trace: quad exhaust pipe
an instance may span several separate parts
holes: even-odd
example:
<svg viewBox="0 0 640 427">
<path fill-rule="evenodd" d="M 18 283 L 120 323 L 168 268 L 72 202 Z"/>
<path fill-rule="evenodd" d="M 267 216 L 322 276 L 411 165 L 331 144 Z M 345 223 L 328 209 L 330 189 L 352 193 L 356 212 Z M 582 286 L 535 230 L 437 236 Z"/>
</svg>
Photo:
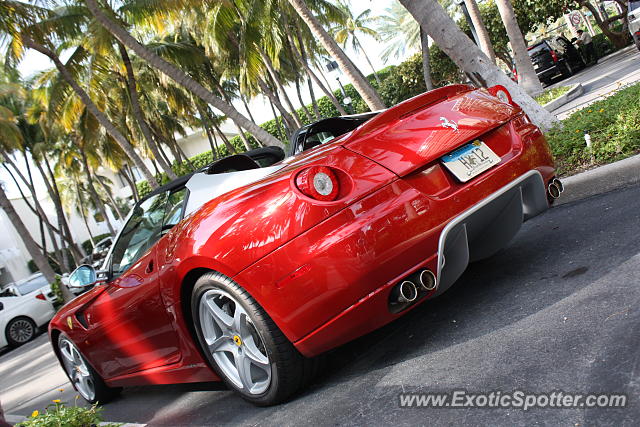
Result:
<svg viewBox="0 0 640 427">
<path fill-rule="evenodd" d="M 430 270 L 422 269 L 403 280 L 392 289 L 389 300 L 391 304 L 407 305 L 417 300 L 421 293 L 430 292 L 436 288 L 436 279 L 434 274 Z"/>
<path fill-rule="evenodd" d="M 436 279 L 434 274 L 429 270 L 424 269 L 420 271 L 417 275 L 419 284 L 422 290 L 427 291 L 431 291 L 435 289 L 436 285 Z"/>
<path fill-rule="evenodd" d="M 564 186 L 560 180 L 554 177 L 548 185 L 548 193 L 551 198 L 555 199 L 559 198 L 561 194 L 564 190 Z"/>
</svg>

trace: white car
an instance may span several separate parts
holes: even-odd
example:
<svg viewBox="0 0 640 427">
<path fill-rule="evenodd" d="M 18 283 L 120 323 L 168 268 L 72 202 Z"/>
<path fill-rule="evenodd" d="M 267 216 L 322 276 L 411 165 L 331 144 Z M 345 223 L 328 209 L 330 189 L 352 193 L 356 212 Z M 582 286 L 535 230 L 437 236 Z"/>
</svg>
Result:
<svg viewBox="0 0 640 427">
<path fill-rule="evenodd" d="M 0 296 L 14 295 L 19 296 L 27 295 L 36 291 L 41 291 L 48 301 L 52 303 L 56 302 L 56 297 L 51 288 L 49 283 L 42 273 L 36 273 L 26 279 L 14 283 L 4 288 Z"/>
<path fill-rule="evenodd" d="M 52 303 L 47 300 L 41 291 L 36 291 L 23 296 L 18 296 L 0 297 L 0 348 L 7 346 L 15 347 L 24 344 L 32 339 L 37 335 L 39 328 L 45 325 L 51 320 L 55 313 Z"/>
<path fill-rule="evenodd" d="M 628 6 L 628 27 L 630 32 L 637 47 L 640 49 L 640 0 L 630 0 Z"/>
</svg>

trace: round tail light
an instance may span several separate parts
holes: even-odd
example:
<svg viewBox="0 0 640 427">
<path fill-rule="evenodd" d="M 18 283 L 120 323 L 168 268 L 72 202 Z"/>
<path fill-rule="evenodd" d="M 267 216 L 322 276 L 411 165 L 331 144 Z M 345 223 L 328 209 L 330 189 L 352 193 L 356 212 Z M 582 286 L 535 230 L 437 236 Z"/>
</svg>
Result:
<svg viewBox="0 0 640 427">
<path fill-rule="evenodd" d="M 329 167 L 323 166 L 314 166 L 300 172 L 296 178 L 296 185 L 301 192 L 307 196 L 316 200 L 323 201 L 332 201 L 337 198 L 339 191 L 339 182 L 334 172 Z"/>
</svg>

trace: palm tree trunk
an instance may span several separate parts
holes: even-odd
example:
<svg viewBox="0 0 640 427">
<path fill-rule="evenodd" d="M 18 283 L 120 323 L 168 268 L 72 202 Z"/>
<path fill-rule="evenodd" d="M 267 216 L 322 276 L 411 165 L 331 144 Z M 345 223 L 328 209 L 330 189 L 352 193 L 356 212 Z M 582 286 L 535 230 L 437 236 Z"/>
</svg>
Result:
<svg viewBox="0 0 640 427">
<path fill-rule="evenodd" d="M 372 70 L 377 83 L 378 83 L 379 86 L 381 83 L 380 79 L 369 57 L 361 43 L 360 43 L 358 38 L 354 34 L 353 36 L 360 49 L 361 49 L 366 60 Z"/>
<path fill-rule="evenodd" d="M 304 0 L 288 0 L 292 6 L 309 27 L 314 35 L 318 38 L 320 42 L 330 55 L 335 59 L 343 73 L 350 79 L 355 88 L 372 111 L 384 109 L 385 105 L 375 90 L 361 74 L 331 36 L 327 32 L 309 9 Z"/>
<path fill-rule="evenodd" d="M 100 213 L 103 217 L 106 223 L 110 233 L 112 237 L 115 237 L 115 231 L 111 223 L 107 214 L 106 209 L 95 188 L 93 184 L 93 179 L 88 163 L 86 156 L 83 150 L 80 150 L 82 161 L 84 167 L 84 171 L 87 179 L 87 188 L 89 189 L 89 193 L 96 207 Z"/>
<path fill-rule="evenodd" d="M 85 254 L 75 241 L 71 233 L 67 219 L 65 215 L 58 186 L 56 182 L 54 174 L 48 159 L 44 154 L 42 155 L 48 175 L 47 175 L 38 162 L 37 164 L 42 175 L 46 186 L 48 188 L 54 202 L 59 221 L 59 226 L 63 232 L 64 237 L 70 247 L 72 255 L 76 264 L 83 258 Z"/>
<path fill-rule="evenodd" d="M 307 73 L 307 84 L 312 102 L 312 104 L 316 120 L 320 120 L 322 118 L 314 91 L 313 87 L 313 83 L 311 78 L 308 74 L 306 70 L 305 69 L 305 73 Z"/>
<path fill-rule="evenodd" d="M 110 204 L 113 208 L 119 220 L 123 220 L 125 217 L 124 213 L 122 212 L 113 196 L 111 189 L 107 186 L 102 177 L 96 173 L 95 177 L 97 181 L 100 185 L 109 200 Z"/>
<path fill-rule="evenodd" d="M 496 0 L 497 6 L 509 38 L 514 55 L 518 77 L 518 82 L 531 97 L 535 96 L 541 93 L 543 90 L 542 86 L 536 73 L 527 50 L 526 43 L 517 22 L 514 10 L 510 0 Z"/>
<path fill-rule="evenodd" d="M 332 92 L 332 91 L 327 88 L 316 75 L 308 64 L 306 54 L 298 52 L 297 48 L 296 48 L 291 39 L 289 40 L 292 45 L 292 51 L 298 62 L 302 65 L 306 72 L 308 76 L 313 80 L 332 103 L 337 110 L 341 115 L 347 115 L 346 111 Z M 302 45 L 301 37 L 298 38 Z"/>
<path fill-rule="evenodd" d="M 421 48 L 422 52 L 423 72 L 426 88 L 429 91 L 434 89 L 433 82 L 431 76 L 430 51 L 429 42 L 429 37 L 427 33 L 420 28 Z"/>
<path fill-rule="evenodd" d="M 140 105 L 136 79 L 130 59 L 126 49 L 122 43 L 118 42 L 118 46 L 123 63 L 125 66 L 127 76 L 126 83 L 132 108 L 133 115 L 151 151 L 161 168 L 171 180 L 177 179 L 177 176 L 162 156 L 152 134 Z"/>
<path fill-rule="evenodd" d="M 401 4 L 406 7 L 426 33 L 430 31 L 429 35 L 434 41 L 454 62 L 460 69 L 483 81 L 486 86 L 503 85 L 510 93 L 515 102 L 521 106 L 533 122 L 544 130 L 548 130 L 558 123 L 556 118 L 543 108 L 516 84 L 512 81 L 496 66 L 489 59 L 457 26 L 438 3 L 434 0 L 400 0 Z"/>
<path fill-rule="evenodd" d="M 86 5 L 98 22 L 118 40 L 133 51 L 141 58 L 148 62 L 150 66 L 158 70 L 195 95 L 224 113 L 227 117 L 232 118 L 265 144 L 283 147 L 282 143 L 263 129 L 238 112 L 232 105 L 215 96 L 212 92 L 190 77 L 176 66 L 166 61 L 141 44 L 123 28 L 103 13 L 95 0 L 86 0 Z"/>
<path fill-rule="evenodd" d="M 246 100 L 243 94 L 240 94 L 240 98 L 251 121 L 255 123 L 257 123 L 256 122 L 253 116 Z"/>
<path fill-rule="evenodd" d="M 306 118 L 307 118 L 307 122 L 311 122 L 315 120 L 314 119 L 311 114 L 310 112 L 305 105 L 302 96 L 300 82 L 298 78 L 297 77 L 294 81 L 296 89 L 297 96 L 299 101 L 301 105 L 301 108 L 305 114 Z"/>
<path fill-rule="evenodd" d="M 67 83 L 71 86 L 76 94 L 82 101 L 86 107 L 96 119 L 122 148 L 128 157 L 132 159 L 138 168 L 145 177 L 152 188 L 157 188 L 158 184 L 155 178 L 135 151 L 129 142 L 103 112 L 98 109 L 89 96 L 79 85 L 74 79 L 69 71 L 54 52 L 28 38 L 23 36 L 23 42 L 25 46 L 33 49 L 41 53 L 50 58 Z"/>
<path fill-rule="evenodd" d="M 490 60 L 495 64 L 496 62 L 496 57 L 488 32 L 483 20 L 476 0 L 464 0 L 466 5 L 474 27 L 475 27 L 476 32 L 481 49 Z"/>
<path fill-rule="evenodd" d="M 127 182 L 132 192 L 132 196 L 136 204 L 137 203 L 138 203 L 140 199 L 137 189 L 137 186 L 136 186 L 134 181 L 133 174 L 129 175 L 130 169 L 129 165 L 125 164 L 120 171 L 120 172 Z"/>
<path fill-rule="evenodd" d="M 76 193 L 78 197 L 79 205 L 77 209 L 80 213 L 84 223 L 87 231 L 89 235 L 92 247 L 92 250 L 95 249 L 96 244 L 95 240 L 88 223 L 87 217 L 84 210 L 85 204 L 82 196 L 82 192 L 79 185 L 77 180 L 74 179 L 74 183 L 76 188 Z"/>
<path fill-rule="evenodd" d="M 274 121 L 276 125 L 278 134 L 278 137 L 283 140 L 288 140 L 290 139 L 287 133 L 287 129 L 282 122 L 277 114 L 274 106 L 270 99 L 269 98 L 269 103 L 274 117 Z"/>
<path fill-rule="evenodd" d="M 222 139 L 230 154 L 237 154 L 237 151 L 226 136 L 221 130 L 217 123 L 213 119 L 211 122 L 213 127 L 218 133 Z"/>
<path fill-rule="evenodd" d="M 297 128 L 296 122 L 282 105 L 276 93 L 260 78 L 258 78 L 258 84 L 260 88 L 262 93 L 266 95 L 269 99 L 276 107 L 280 113 L 286 125 L 289 129 L 294 130 Z"/>
<path fill-rule="evenodd" d="M 296 127 L 302 127 L 302 123 L 286 91 L 275 70 L 272 62 L 269 56 L 261 49 L 258 46 L 257 49 L 263 61 L 267 68 L 269 74 L 277 89 L 280 93 L 281 97 L 289 109 L 291 116 L 295 123 Z"/>
<path fill-rule="evenodd" d="M 62 263 L 62 257 L 57 240 L 55 237 L 54 232 L 61 234 L 60 230 L 55 228 L 50 222 L 40 203 L 32 180 L 25 177 L 11 157 L 4 151 L 0 151 L 6 163 L 10 165 L 29 191 L 33 202 L 33 208 L 31 207 L 20 186 L 15 180 L 13 173 L 4 165 L 5 169 L 9 170 L 10 175 L 18 187 L 21 194 L 26 203 L 34 212 L 39 221 L 41 221 L 46 225 L 48 234 L 53 246 L 53 250 L 56 255 L 56 258 L 59 258 L 57 262 Z M 46 244 L 42 244 L 42 249 L 46 255 Z M 42 229 L 41 234 L 41 238 L 46 239 Z M 31 179 L 30 168 L 27 166 L 28 173 Z"/>
<path fill-rule="evenodd" d="M 37 244 L 31 236 L 28 230 L 11 204 L 4 191 L 3 187 L 0 185 L 0 208 L 2 208 L 21 239 L 34 262 L 40 271 L 45 277 L 49 283 L 53 283 L 55 280 L 55 273 L 49 264 L 45 254 L 42 253 L 38 248 Z"/>
</svg>

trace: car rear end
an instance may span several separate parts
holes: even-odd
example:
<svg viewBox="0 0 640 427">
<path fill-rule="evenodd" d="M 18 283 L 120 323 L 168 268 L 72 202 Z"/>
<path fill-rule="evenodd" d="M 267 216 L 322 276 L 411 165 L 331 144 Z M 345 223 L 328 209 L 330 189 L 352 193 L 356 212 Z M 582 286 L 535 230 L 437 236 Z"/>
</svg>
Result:
<svg viewBox="0 0 640 427">
<path fill-rule="evenodd" d="M 239 283 L 248 283 L 265 293 L 256 298 L 269 297 L 269 313 L 285 334 L 303 354 L 311 357 L 388 323 L 425 300 L 444 292 L 462 273 L 469 262 L 492 255 L 513 237 L 523 222 L 548 208 L 547 187 L 554 179 L 553 161 L 542 133 L 517 106 L 502 102 L 485 90 L 473 90 L 466 86 L 450 86 L 417 97 L 382 113 L 362 126 L 340 143 L 344 149 L 392 172 L 394 178 L 285 244 L 237 276 Z M 472 171 L 466 167 L 477 148 L 480 152 Z M 316 162 L 320 168 L 324 161 L 320 156 Z M 484 156 L 493 162 L 483 165 Z"/>
<path fill-rule="evenodd" d="M 528 52 L 532 62 L 535 71 L 541 82 L 548 84 L 553 78 L 562 73 L 562 70 L 560 66 L 560 59 L 558 53 L 545 41 L 528 47 Z"/>
</svg>

